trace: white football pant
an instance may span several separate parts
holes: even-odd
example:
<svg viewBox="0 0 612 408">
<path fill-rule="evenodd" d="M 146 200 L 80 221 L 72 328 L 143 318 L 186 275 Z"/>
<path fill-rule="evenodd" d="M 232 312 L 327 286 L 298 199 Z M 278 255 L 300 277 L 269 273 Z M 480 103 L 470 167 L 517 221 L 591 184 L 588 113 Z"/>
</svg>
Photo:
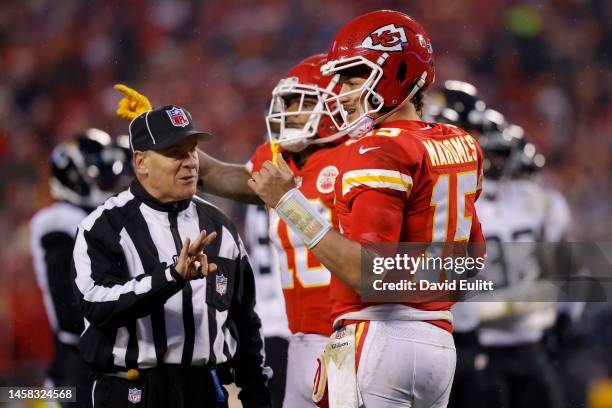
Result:
<svg viewBox="0 0 612 408">
<path fill-rule="evenodd" d="M 393 408 L 398 407 L 421 408 L 443 408 L 447 406 L 454 376 L 456 361 L 456 353 L 452 334 L 427 322 L 417 321 L 370 321 L 358 360 L 357 383 L 365 408 Z"/>
<path fill-rule="evenodd" d="M 283 402 L 283 407 L 288 408 L 311 408 L 316 407 L 312 400 L 312 392 L 314 376 L 317 368 L 317 359 L 323 351 L 329 339 L 325 336 L 314 334 L 308 334 L 298 333 L 291 336 L 289 340 L 288 354 L 287 375 L 284 401 Z"/>
</svg>

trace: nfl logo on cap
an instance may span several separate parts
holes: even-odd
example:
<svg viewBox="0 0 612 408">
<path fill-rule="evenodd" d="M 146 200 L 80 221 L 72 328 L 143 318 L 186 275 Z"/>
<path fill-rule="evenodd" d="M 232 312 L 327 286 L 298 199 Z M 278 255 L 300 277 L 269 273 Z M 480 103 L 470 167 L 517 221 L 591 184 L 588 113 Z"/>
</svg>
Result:
<svg viewBox="0 0 612 408">
<path fill-rule="evenodd" d="M 189 125 L 189 120 L 183 109 L 176 107 L 171 108 L 173 109 L 166 110 L 172 124 L 179 127 L 185 127 Z"/>
</svg>

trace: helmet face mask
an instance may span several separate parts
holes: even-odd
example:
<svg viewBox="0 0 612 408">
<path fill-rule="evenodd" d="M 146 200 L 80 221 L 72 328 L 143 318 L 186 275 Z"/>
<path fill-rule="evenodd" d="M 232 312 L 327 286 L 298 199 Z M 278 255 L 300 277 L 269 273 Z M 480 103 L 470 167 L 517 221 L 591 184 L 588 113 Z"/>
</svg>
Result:
<svg viewBox="0 0 612 408">
<path fill-rule="evenodd" d="M 300 84 L 297 77 L 281 79 L 273 91 L 267 119 L 268 135 L 286 150 L 296 152 L 302 150 L 310 144 L 311 140 L 319 134 L 319 127 L 322 117 L 326 116 L 331 120 L 330 114 L 323 107 L 323 99 L 325 95 L 334 95 L 332 92 L 314 85 Z M 297 108 L 291 109 L 292 103 L 297 99 Z"/>
<path fill-rule="evenodd" d="M 287 151 L 298 152 L 313 144 L 331 142 L 343 136 L 333 125 L 332 116 L 338 112 L 331 113 L 324 108 L 324 99 L 335 96 L 334 90 L 337 86 L 338 80 L 337 76 L 331 77 L 323 77 L 320 68 L 326 59 L 326 54 L 318 54 L 305 59 L 290 70 L 287 76 L 279 81 L 272 93 L 272 98 L 266 119 L 268 134 L 271 141 L 277 143 Z"/>
<path fill-rule="evenodd" d="M 359 129 L 365 126 L 370 131 L 374 116 L 384 107 L 384 99 L 375 90 L 383 75 L 383 71 L 381 67 L 370 61 L 362 56 L 357 56 L 335 61 L 330 61 L 321 68 L 324 75 L 341 75 L 341 77 L 352 77 L 351 72 L 358 70 L 367 72 L 365 80 L 360 87 L 342 92 L 337 95 L 324 97 L 325 110 L 329 113 L 334 124 L 338 130 L 348 132 L 350 137 L 358 137 L 363 130 L 352 132 L 352 130 Z M 349 115 L 342 102 L 347 100 L 358 99 L 358 103 L 356 107 L 359 116 L 350 120 Z"/>
<path fill-rule="evenodd" d="M 540 172 L 546 163 L 546 159 L 544 155 L 538 152 L 534 144 L 527 141 L 524 137 L 519 140 L 516 156 L 517 166 L 517 177 L 537 178 Z"/>
<path fill-rule="evenodd" d="M 511 169 L 510 162 L 511 162 L 512 150 L 501 149 L 497 150 L 489 150 L 483 162 L 483 170 L 484 174 L 487 179 L 496 180 L 506 179 L 510 176 L 507 172 Z"/>
<path fill-rule="evenodd" d="M 522 128 L 509 124 L 501 113 L 491 109 L 487 109 L 483 115 L 483 121 L 481 125 L 481 132 L 478 137 L 478 141 L 484 153 L 483 169 L 485 177 L 492 180 L 506 180 L 512 178 L 518 167 L 518 157 L 520 150 L 520 144 L 523 137 L 523 133 Z"/>
</svg>

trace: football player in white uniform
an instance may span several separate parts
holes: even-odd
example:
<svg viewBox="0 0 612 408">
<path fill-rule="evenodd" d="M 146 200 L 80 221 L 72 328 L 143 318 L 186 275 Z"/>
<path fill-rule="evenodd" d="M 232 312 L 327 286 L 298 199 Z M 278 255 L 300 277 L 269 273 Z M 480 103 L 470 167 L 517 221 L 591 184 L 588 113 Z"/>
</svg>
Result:
<svg viewBox="0 0 612 408">
<path fill-rule="evenodd" d="M 483 398 L 486 406 L 523 407 L 560 407 L 563 401 L 557 379 L 540 341 L 545 331 L 553 324 L 555 317 L 555 303 L 545 302 L 537 288 L 547 268 L 538 243 L 545 241 L 544 231 L 548 219 L 547 196 L 539 185 L 528 179 L 511 177 L 516 174 L 518 162 L 515 158 L 522 153 L 519 142 L 523 136 L 520 128 L 505 123 L 502 115 L 494 111 L 486 110 L 483 122 L 483 132 L 479 137 L 479 142 L 485 153 L 485 179 L 482 198 L 477 205 L 488 247 L 488 257 L 484 274 L 495 281 L 497 303 L 480 303 L 480 316 L 479 341 L 487 363 L 483 369 L 484 389 Z M 525 298 L 528 291 L 534 294 L 534 299 L 518 302 L 516 297 Z"/>
<path fill-rule="evenodd" d="M 544 188 L 526 173 L 543 165 L 543 156 L 536 154 L 534 145 L 526 142 L 521 127 L 507 124 L 502 113 L 489 109 L 478 97 L 474 86 L 460 81 L 446 81 L 443 89 L 429 98 L 426 110 L 429 120 L 452 124 L 468 129 L 478 140 L 485 153 L 483 195 L 476 205 L 487 243 L 488 258 L 484 276 L 495 280 L 496 294 L 493 300 L 504 300 L 504 291 L 509 300 L 529 286 L 535 287 L 544 273 L 554 267 L 541 252 L 540 242 L 559 242 L 568 230 L 570 212 L 564 202 Z M 555 305 L 547 302 L 485 302 L 458 302 L 452 309 L 456 327 L 455 337 L 458 353 L 458 365 L 449 407 L 506 406 L 559 406 L 561 402 L 558 382 L 546 358 L 546 354 L 540 342 L 544 333 L 555 321 Z"/>
<path fill-rule="evenodd" d="M 72 253 L 77 226 L 90 212 L 112 195 L 125 187 L 131 178 L 131 158 L 126 145 L 121 146 L 112 142 L 111 138 L 104 130 L 88 129 L 55 147 L 51 155 L 51 193 L 56 202 L 36 212 L 30 223 L 30 237 L 31 251 L 38 284 L 41 290 L 45 307 L 54 338 L 54 355 L 48 368 L 45 387 L 76 387 L 77 406 L 86 407 L 91 405 L 91 386 L 93 382 L 92 374 L 81 358 L 77 346 L 84 322 L 73 293 L 73 280 L 71 272 Z"/>
<path fill-rule="evenodd" d="M 249 205 L 246 212 L 245 225 L 245 243 L 248 249 L 256 285 L 256 310 L 261 319 L 265 340 L 266 363 L 272 368 L 274 374 L 268 384 L 272 397 L 273 407 L 281 407 L 285 392 L 287 364 L 288 339 L 291 334 L 288 328 L 285 306 L 281 285 L 280 272 L 278 265 L 274 265 L 277 260 L 270 243 L 269 234 L 269 221 L 268 210 L 263 206 Z"/>
</svg>

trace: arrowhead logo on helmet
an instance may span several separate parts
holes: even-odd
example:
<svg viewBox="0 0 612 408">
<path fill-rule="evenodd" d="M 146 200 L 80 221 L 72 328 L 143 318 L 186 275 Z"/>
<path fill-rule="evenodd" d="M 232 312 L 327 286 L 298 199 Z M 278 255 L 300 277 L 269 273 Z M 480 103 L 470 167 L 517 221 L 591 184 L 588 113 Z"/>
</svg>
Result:
<svg viewBox="0 0 612 408">
<path fill-rule="evenodd" d="M 364 39 L 361 45 L 361 47 L 374 50 L 392 52 L 401 51 L 403 44 L 407 43 L 406 33 L 402 27 L 397 27 L 393 24 L 389 24 L 375 30 Z"/>
</svg>

